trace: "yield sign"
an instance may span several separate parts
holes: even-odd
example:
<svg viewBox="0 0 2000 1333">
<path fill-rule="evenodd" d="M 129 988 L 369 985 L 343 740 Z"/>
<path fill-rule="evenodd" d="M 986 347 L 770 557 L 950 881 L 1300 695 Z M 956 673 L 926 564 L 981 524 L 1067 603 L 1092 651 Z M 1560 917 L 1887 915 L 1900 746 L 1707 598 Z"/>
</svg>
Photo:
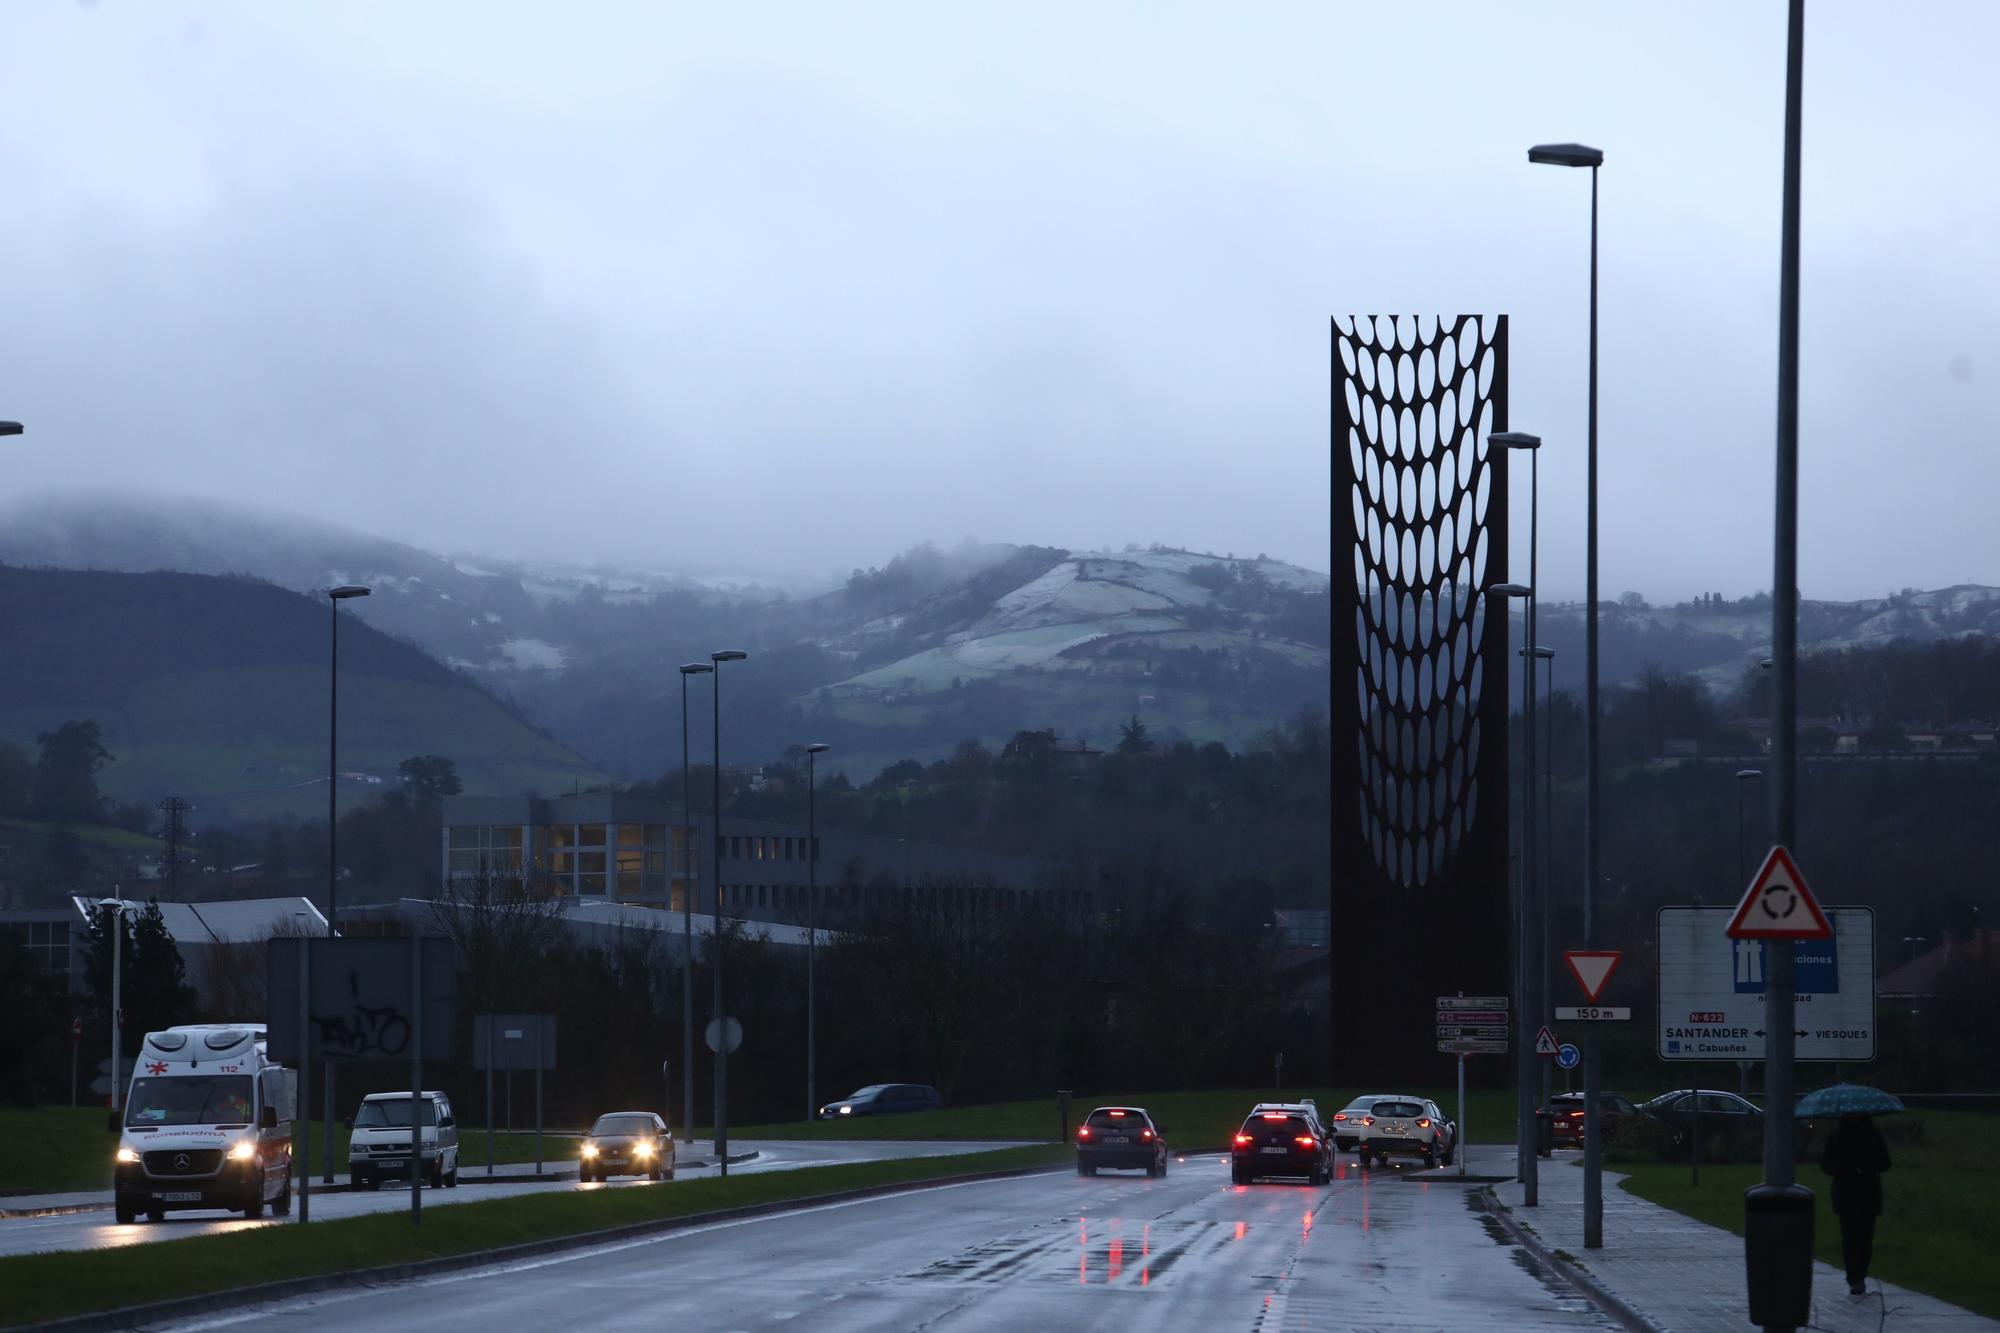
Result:
<svg viewBox="0 0 2000 1333">
<path fill-rule="evenodd" d="M 1586 951 L 1564 951 L 1564 960 L 1583 991 L 1588 1003 L 1596 1003 L 1609 979 L 1619 965 L 1622 955 L 1620 951 Z"/>
<path fill-rule="evenodd" d="M 1540 1028 L 1535 1041 L 1535 1050 L 1538 1055 L 1557 1055 L 1559 1051 L 1559 1044 L 1549 1027 L 1545 1025 Z"/>
<path fill-rule="evenodd" d="M 1740 902 L 1725 933 L 1733 939 L 1796 940 L 1820 940 L 1833 938 L 1833 928 L 1786 849 L 1781 845 L 1774 845 Z"/>
</svg>

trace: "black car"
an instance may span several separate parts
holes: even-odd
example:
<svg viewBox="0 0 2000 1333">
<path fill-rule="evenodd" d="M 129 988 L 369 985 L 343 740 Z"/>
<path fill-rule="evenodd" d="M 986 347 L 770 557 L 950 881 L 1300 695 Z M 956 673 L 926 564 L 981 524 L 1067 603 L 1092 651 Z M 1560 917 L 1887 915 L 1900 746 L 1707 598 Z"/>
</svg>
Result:
<svg viewBox="0 0 2000 1333">
<path fill-rule="evenodd" d="M 1253 1111 L 1233 1138 L 1231 1154 L 1232 1183 L 1242 1186 L 1262 1177 L 1302 1177 L 1315 1186 L 1327 1184 L 1332 1177 L 1334 1152 L 1331 1138 L 1319 1131 L 1312 1119 L 1302 1113 L 1287 1111 Z"/>
<path fill-rule="evenodd" d="M 1578 1091 L 1553 1094 L 1548 1105 L 1537 1112 L 1537 1116 L 1552 1120 L 1552 1142 L 1555 1147 L 1581 1147 L 1584 1139 L 1586 1108 L 1585 1095 Z M 1625 1119 L 1640 1114 L 1639 1108 L 1622 1095 L 1612 1092 L 1601 1092 L 1599 1103 L 1600 1132 L 1604 1141 L 1609 1142 Z"/>
<path fill-rule="evenodd" d="M 881 1084 L 866 1087 L 819 1108 L 819 1119 L 835 1120 L 857 1116 L 938 1110 L 943 1104 L 936 1089 L 927 1085 L 901 1084 Z"/>
<path fill-rule="evenodd" d="M 1698 1133 L 1705 1156 L 1754 1156 L 1760 1149 L 1764 1110 L 1737 1094 L 1717 1090 L 1691 1089 L 1670 1091 L 1639 1106 L 1636 1110 L 1666 1126 L 1673 1145 L 1687 1145 L 1690 1133 Z"/>
<path fill-rule="evenodd" d="M 1161 1130 L 1143 1107 L 1100 1107 L 1090 1113 L 1078 1129 L 1076 1139 L 1078 1175 L 1092 1176 L 1100 1169 L 1142 1169 L 1151 1177 L 1165 1176 L 1167 1170 L 1168 1150 Z"/>
<path fill-rule="evenodd" d="M 579 1152 L 579 1177 L 582 1182 L 602 1181 L 612 1175 L 644 1175 L 652 1181 L 675 1178 L 675 1146 L 673 1136 L 662 1118 L 651 1112 L 627 1112 L 602 1114 L 584 1137 Z"/>
</svg>

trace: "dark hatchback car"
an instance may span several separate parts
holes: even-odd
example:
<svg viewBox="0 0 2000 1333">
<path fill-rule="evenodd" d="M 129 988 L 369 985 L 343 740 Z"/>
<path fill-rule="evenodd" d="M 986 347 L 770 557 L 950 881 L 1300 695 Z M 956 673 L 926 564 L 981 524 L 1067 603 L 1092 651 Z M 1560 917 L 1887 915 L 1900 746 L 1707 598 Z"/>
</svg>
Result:
<svg viewBox="0 0 2000 1333">
<path fill-rule="evenodd" d="M 942 1108 L 942 1100 L 936 1089 L 927 1085 L 901 1084 L 882 1084 L 865 1087 L 848 1096 L 822 1106 L 819 1111 L 819 1119 L 835 1120 L 857 1116 L 926 1111 Z"/>
<path fill-rule="evenodd" d="M 618 1112 L 601 1115 L 584 1137 L 579 1152 L 579 1178 L 583 1182 L 601 1181 L 612 1175 L 643 1175 L 654 1181 L 675 1178 L 675 1146 L 673 1136 L 662 1118 L 652 1112 Z"/>
<path fill-rule="evenodd" d="M 1583 1147 L 1586 1112 L 1585 1095 L 1577 1091 L 1552 1095 L 1549 1105 L 1537 1114 L 1552 1121 L 1553 1144 L 1557 1147 Z M 1605 1092 L 1599 1094 L 1599 1118 L 1603 1140 L 1609 1142 L 1623 1121 L 1639 1114 L 1639 1107 L 1620 1094 Z"/>
<path fill-rule="evenodd" d="M 1332 1176 L 1334 1156 L 1333 1142 L 1302 1114 L 1280 1111 L 1253 1112 L 1233 1137 L 1231 1156 L 1232 1183 L 1242 1186 L 1262 1177 L 1302 1177 L 1315 1186 L 1327 1184 Z"/>
<path fill-rule="evenodd" d="M 1101 1107 L 1091 1112 L 1076 1132 L 1077 1172 L 1085 1176 L 1094 1175 L 1098 1169 L 1143 1169 L 1148 1176 L 1165 1176 L 1167 1169 L 1168 1150 L 1161 1130 L 1143 1107 Z"/>
</svg>

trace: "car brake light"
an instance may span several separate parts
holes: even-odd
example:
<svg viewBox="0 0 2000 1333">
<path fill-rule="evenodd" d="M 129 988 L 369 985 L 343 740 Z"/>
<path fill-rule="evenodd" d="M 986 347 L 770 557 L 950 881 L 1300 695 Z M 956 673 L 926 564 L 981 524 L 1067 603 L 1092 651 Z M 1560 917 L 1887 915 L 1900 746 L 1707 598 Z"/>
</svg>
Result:
<svg viewBox="0 0 2000 1333">
<path fill-rule="evenodd" d="M 1289 1118 L 1285 1113 L 1264 1113 L 1261 1117 L 1263 1120 L 1276 1122 L 1285 1120 Z"/>
<path fill-rule="evenodd" d="M 1359 1118 L 1359 1122 L 1364 1126 L 1373 1126 L 1374 1117 L 1365 1115 Z"/>
<path fill-rule="evenodd" d="M 1142 1140 L 1150 1141 L 1154 1136 L 1152 1129 L 1142 1129 L 1141 1134 Z"/>
<path fill-rule="evenodd" d="M 1349 1119 L 1345 1112 L 1335 1114 L 1333 1118 L 1335 1122 L 1343 1122 Z"/>
<path fill-rule="evenodd" d="M 1234 1136 L 1234 1144 L 1239 1146 L 1248 1144 L 1252 1141 L 1249 1135 L 1243 1133 L 1239 1133 Z"/>
<path fill-rule="evenodd" d="M 1112 1110 L 1107 1113 L 1113 1118 L 1122 1118 L 1126 1113 L 1121 1110 Z"/>
<path fill-rule="evenodd" d="M 1078 1134 L 1079 1140 L 1088 1140 L 1091 1136 L 1091 1132 L 1088 1126 L 1079 1127 Z"/>
<path fill-rule="evenodd" d="M 1579 1119 L 1585 1117 L 1585 1112 L 1581 1110 L 1575 1110 L 1567 1113 L 1568 1117 Z"/>
<path fill-rule="evenodd" d="M 1312 1137 L 1308 1135 L 1295 1136 L 1295 1143 L 1301 1146 L 1308 1147 L 1316 1146 L 1316 1140 Z"/>
<path fill-rule="evenodd" d="M 1418 1128 L 1429 1128 L 1431 1123 L 1428 1118 L 1419 1118 L 1415 1123 Z"/>
</svg>

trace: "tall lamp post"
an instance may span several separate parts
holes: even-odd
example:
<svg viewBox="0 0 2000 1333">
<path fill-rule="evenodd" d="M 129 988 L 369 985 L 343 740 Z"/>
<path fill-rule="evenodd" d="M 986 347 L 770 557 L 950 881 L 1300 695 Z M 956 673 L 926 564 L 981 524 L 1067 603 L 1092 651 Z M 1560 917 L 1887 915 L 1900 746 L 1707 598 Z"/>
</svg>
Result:
<svg viewBox="0 0 2000 1333">
<path fill-rule="evenodd" d="M 1749 782 L 1764 778 L 1763 770 L 1746 768 L 1737 771 L 1735 775 L 1738 786 L 1737 884 L 1735 893 L 1740 895 L 1742 888 L 1748 881 L 1745 836 L 1746 832 L 1744 798 Z"/>
<path fill-rule="evenodd" d="M 103 898 L 98 905 L 111 911 L 113 958 L 111 1029 L 110 1104 L 114 1123 L 123 1104 L 120 1076 L 122 1015 L 122 964 L 123 918 L 127 904 L 120 898 Z"/>
<path fill-rule="evenodd" d="M 691 816 L 691 784 L 689 760 L 688 681 L 691 676 L 711 674 L 714 666 L 703 661 L 680 665 L 683 754 L 682 832 L 691 870 L 695 872 L 693 885 L 682 885 L 684 941 L 683 968 L 683 1132 L 691 1138 L 694 1121 L 694 1051 L 692 1021 L 694 994 L 692 938 L 692 906 L 699 889 L 699 871 L 703 860 L 699 856 L 699 838 Z"/>
<path fill-rule="evenodd" d="M 1519 1001 L 1517 1015 L 1517 1174 L 1523 1185 L 1523 1202 L 1528 1206 L 1538 1206 L 1538 1173 L 1534 1095 L 1537 1081 L 1534 1045 L 1539 1009 L 1533 994 L 1531 926 L 1535 919 L 1531 901 L 1533 876 L 1524 845 L 1522 857 L 1518 858 L 1520 887 L 1515 908 L 1515 988 Z M 1505 582 L 1486 589 L 1489 599 L 1533 597 L 1531 586 Z M 1524 786 L 1532 787 L 1532 728 L 1524 741 Z M 1531 693 L 1524 674 L 1524 719 L 1532 716 Z"/>
<path fill-rule="evenodd" d="M 337 817 L 336 807 L 337 785 L 338 692 L 337 687 L 339 606 L 341 601 L 369 596 L 371 588 L 356 584 L 345 584 L 328 588 L 330 620 L 328 828 L 327 879 L 327 937 L 336 935 L 337 859 L 336 855 Z M 332 1126 L 335 1106 L 334 1065 L 328 1061 L 322 1072 L 323 1104 L 322 1135 L 323 1184 L 333 1184 Z"/>
<path fill-rule="evenodd" d="M 1604 157 L 1602 150 L 1577 143 L 1538 144 L 1528 150 L 1529 163 L 1591 170 L 1586 481 L 1587 501 L 1586 540 L 1585 724 L 1586 769 L 1584 823 L 1583 943 L 1586 950 L 1595 946 L 1596 893 L 1599 875 L 1599 672 L 1597 456 L 1598 366 L 1598 176 Z M 1601 1076 L 1596 1040 L 1587 1030 L 1584 1043 L 1585 1141 L 1584 1172 L 1584 1247 L 1602 1248 L 1602 1143 L 1600 1110 Z"/>
<path fill-rule="evenodd" d="M 1523 1010 L 1530 1010 L 1536 1027 L 1547 1021 L 1547 965 L 1545 955 L 1547 928 L 1546 906 L 1536 853 L 1537 832 L 1535 783 L 1536 754 L 1535 684 L 1539 657 L 1529 650 L 1537 641 L 1538 533 L 1538 478 L 1541 437 L 1526 432 L 1504 431 L 1489 436 L 1490 443 L 1514 451 L 1527 451 L 1531 464 L 1528 596 L 1524 599 L 1523 676 L 1523 720 L 1524 724 L 1522 838 L 1522 918 L 1527 940 L 1522 957 L 1532 976 L 1524 987 Z M 1549 1089 L 1549 1061 L 1536 1056 L 1534 1063 L 1540 1098 L 1537 1106 L 1546 1106 Z M 1527 1203 L 1538 1202 L 1538 1189 L 1529 1189 Z M 1539 1155 L 1539 1134 L 1535 1152 Z"/>
<path fill-rule="evenodd" d="M 817 904 L 816 881 L 817 850 L 816 823 L 816 756 L 830 749 L 826 743 L 811 743 L 806 748 L 809 772 L 808 793 L 808 834 L 806 854 L 808 863 L 808 1048 L 807 1071 L 807 1120 L 817 1117 L 816 1084 L 816 964 Z"/>
<path fill-rule="evenodd" d="M 713 719 L 712 824 L 716 847 L 710 859 L 714 867 L 714 912 L 711 936 L 714 1018 L 718 1026 L 715 1055 L 714 1098 L 715 1107 L 714 1138 L 719 1176 L 727 1176 L 727 1061 L 728 1053 L 724 1000 L 724 976 L 721 925 L 722 912 L 720 875 L 722 838 L 720 798 L 720 709 L 721 663 L 746 660 L 748 654 L 741 650 L 722 650 L 709 654 L 715 670 L 712 693 Z"/>
<path fill-rule="evenodd" d="M 1550 664 L 1543 673 L 1543 736 L 1542 763 L 1543 793 L 1536 807 L 1539 823 L 1535 834 L 1540 853 L 1537 874 L 1539 980 L 1542 1002 L 1545 1007 L 1551 1003 L 1551 943 L 1549 896 L 1552 879 L 1553 817 L 1552 777 L 1553 763 L 1553 668 Z M 1517 652 L 1537 663 L 1552 663 L 1556 650 L 1541 645 L 1525 646 Z M 1552 1091 L 1552 1063 L 1543 1059 L 1540 1063 L 1542 1108 L 1548 1108 Z M 1531 771 L 1524 778 L 1525 785 L 1532 788 L 1534 775 Z"/>
</svg>

